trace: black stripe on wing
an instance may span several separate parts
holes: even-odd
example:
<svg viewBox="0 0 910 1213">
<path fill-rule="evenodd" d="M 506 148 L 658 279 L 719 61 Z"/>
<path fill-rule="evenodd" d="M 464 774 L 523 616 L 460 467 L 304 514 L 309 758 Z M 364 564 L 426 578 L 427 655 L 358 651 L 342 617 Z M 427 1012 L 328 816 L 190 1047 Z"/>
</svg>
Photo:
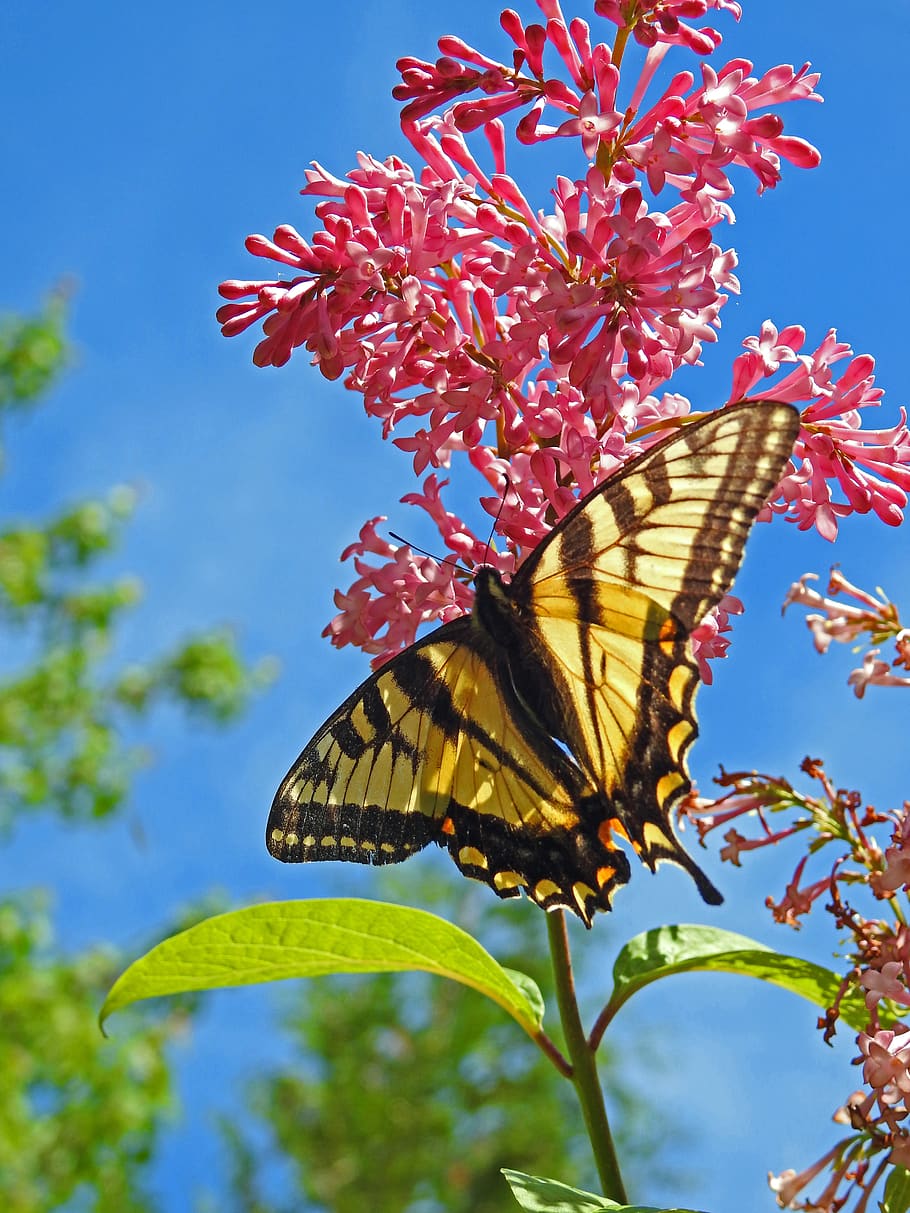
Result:
<svg viewBox="0 0 910 1213">
<path fill-rule="evenodd" d="M 563 907 L 578 915 L 589 928 L 595 910 L 610 910 L 613 892 L 631 878 L 628 856 L 612 842 L 611 832 L 603 826 L 611 814 L 605 800 L 595 794 L 581 797 L 576 803 L 578 819 L 573 825 L 538 828 L 469 810 L 453 801 L 447 816 L 447 845 L 454 862 L 465 875 L 486 883 L 502 898 L 516 897 L 522 892 L 546 910 Z"/>
<path fill-rule="evenodd" d="M 399 862 L 436 839 L 448 798 L 420 797 L 417 790 L 427 762 L 427 746 L 434 739 L 437 753 L 456 745 L 465 722 L 455 710 L 439 668 L 430 657 L 431 646 L 451 649 L 470 642 L 470 620 L 464 617 L 445 625 L 389 662 L 359 686 L 331 716 L 297 758 L 275 795 L 266 830 L 266 843 L 271 854 L 285 862 L 332 860 L 379 864 Z"/>
<path fill-rule="evenodd" d="M 691 788 L 685 758 L 698 732 L 693 704 L 699 676 L 689 645 L 689 633 L 731 587 L 753 520 L 782 474 L 799 429 L 799 415 L 787 405 L 739 405 L 695 423 L 637 457 L 577 505 L 522 565 L 509 590 L 513 601 L 529 620 L 528 644 L 542 667 L 552 671 L 553 690 L 546 700 L 554 713 L 547 726 L 564 740 L 594 785 L 602 791 L 635 849 L 652 868 L 660 859 L 670 859 L 690 873 L 706 901 L 716 903 L 721 896 L 681 847 L 672 830 L 670 814 Z"/>
</svg>

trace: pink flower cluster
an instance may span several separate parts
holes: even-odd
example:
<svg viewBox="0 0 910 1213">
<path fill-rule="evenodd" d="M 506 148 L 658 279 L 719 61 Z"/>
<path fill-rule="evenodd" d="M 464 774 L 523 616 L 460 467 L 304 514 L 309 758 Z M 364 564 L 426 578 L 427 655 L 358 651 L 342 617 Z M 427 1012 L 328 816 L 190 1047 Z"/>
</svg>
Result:
<svg viewBox="0 0 910 1213">
<path fill-rule="evenodd" d="M 724 773 L 717 782 L 730 790 L 714 802 L 694 798 L 687 812 L 702 837 L 717 828 L 725 829 L 724 857 L 737 864 L 743 853 L 802 834 L 808 843 L 779 902 L 766 902 L 777 922 L 797 928 L 821 897 L 833 919 L 839 950 L 848 960 L 839 994 L 819 1024 L 828 1040 L 833 1035 L 844 997 L 862 994 L 869 1019 L 856 1038 L 865 1088 L 851 1094 L 834 1119 L 853 1130 L 804 1172 L 789 1170 L 770 1178 L 780 1206 L 835 1213 L 855 1195 L 854 1213 L 863 1213 L 889 1165 L 910 1166 L 910 1131 L 906 1123 L 910 1105 L 910 1028 L 899 1019 L 910 1006 L 910 929 L 906 924 L 906 901 L 910 885 L 910 801 L 894 812 L 882 813 L 863 803 L 859 793 L 835 788 L 819 761 L 806 759 L 802 768 L 820 787 L 818 795 L 801 795 L 785 780 L 749 772 Z M 833 848 L 833 858 L 827 871 L 806 882 L 804 873 L 810 858 Z M 823 1172 L 828 1173 L 824 1192 L 800 1204 L 799 1196 Z M 867 916 L 857 908 L 856 891 L 864 889 L 872 899 L 873 913 Z M 786 813 L 786 824 L 775 830 L 768 819 L 771 813 Z M 749 824 L 748 838 L 731 824 L 738 819 Z M 882 826 L 891 830 L 884 846 L 875 835 Z"/>
<path fill-rule="evenodd" d="M 732 0 L 624 0 L 595 0 L 595 13 L 615 22 L 621 29 L 630 29 L 636 40 L 644 46 L 650 47 L 659 42 L 684 45 L 696 53 L 709 55 L 721 42 L 720 34 L 709 26 L 698 31 L 680 18 L 702 18 L 710 9 L 727 10 L 739 21 L 742 6 Z"/>
<path fill-rule="evenodd" d="M 682 71 L 657 88 L 655 76 L 669 51 L 713 53 L 721 35 L 687 24 L 714 9 L 740 15 L 731 0 L 596 0 L 594 13 L 616 29 L 613 45 L 595 41 L 585 20 L 564 18 L 558 0 L 538 0 L 545 24 L 525 24 L 509 9 L 500 22 L 515 47 L 510 62 L 499 62 L 452 36 L 440 39 L 438 60 L 400 59 L 402 129 L 423 165 L 418 172 L 396 156 L 381 162 L 366 154 L 344 179 L 315 164 L 302 193 L 315 199 L 320 229 L 308 240 L 289 224 L 246 241 L 249 252 L 288 269 L 290 276 L 223 282 L 219 319 L 226 336 L 263 323 L 254 362 L 281 367 L 301 345 L 326 377 L 344 379 L 424 479 L 422 489 L 404 496 L 436 521 L 443 547 L 467 566 L 461 571 L 377 539 L 374 523 L 345 553 L 355 560 L 356 581 L 336 597 L 339 613 L 326 630 L 335 645 L 359 644 L 379 663 L 413 640 L 421 624 L 468 608 L 468 575 L 488 551 L 484 539 L 442 505 L 436 470 L 465 457 L 489 487 L 479 504 L 496 518 L 503 543 L 490 559 L 508 574 L 585 492 L 690 413 L 690 402 L 668 388 L 676 370 L 699 362 L 705 342 L 715 342 L 721 309 L 737 287 L 735 254 L 714 241 L 714 228 L 732 218 L 733 172 L 746 169 L 764 191 L 780 181 L 781 159 L 812 168 L 819 154 L 801 139 L 786 135 L 776 107 L 795 100 L 817 100 L 815 73 L 782 65 L 755 76 L 746 60 Z M 833 539 L 840 517 L 869 510 L 897 523 L 910 481 L 910 438 L 903 420 L 891 430 L 861 430 L 860 410 L 879 401 L 869 357 L 854 357 L 831 333 L 812 354 L 801 353 L 806 334 L 796 325 L 777 331 L 769 322 L 736 361 L 730 399 L 785 399 L 806 407 L 802 437 L 772 510 Z M 549 211 L 538 210 L 507 168 L 507 115 L 520 145 L 563 139 L 574 175 L 556 178 Z M 634 73 L 620 71 L 630 37 L 646 48 Z"/>
<path fill-rule="evenodd" d="M 900 525 L 910 486 L 910 434 L 904 409 L 894 427 L 862 430 L 861 410 L 880 403 L 883 391 L 874 384 L 874 360 L 868 355 L 853 357 L 850 347 L 839 342 L 833 329 L 810 355 L 799 354 L 806 337 L 803 329 L 795 325 L 779 331 L 769 322 L 764 323 L 760 337 L 745 341 L 747 352 L 735 360 L 731 400 L 746 396 L 808 405 L 802 410 L 803 428 L 791 462 L 791 471 L 780 484 L 779 495 L 769 506 L 774 513 L 784 513 L 803 530 L 815 527 L 824 538 L 835 540 L 839 519 L 854 513 L 875 513 L 884 523 Z M 784 363 L 794 363 L 794 369 L 766 389 L 752 391 L 763 379 L 778 372 Z M 846 358 L 851 359 L 837 379 L 832 372 L 834 364 Z M 835 490 L 840 490 L 843 501 L 835 500 Z"/>
<path fill-rule="evenodd" d="M 847 680 L 858 698 L 862 698 L 869 685 L 910 687 L 910 679 L 893 673 L 894 666 L 910 671 L 910 630 L 902 626 L 896 606 L 883 597 L 879 598 L 850 583 L 835 567 L 830 574 L 828 593 L 831 597 L 825 597 L 807 583 L 818 578 L 813 574 L 804 574 L 789 590 L 784 606 L 793 604 L 818 608 L 805 617 L 817 651 L 826 653 L 832 641 L 853 644 L 860 636 L 867 635 L 878 646 L 891 638 L 895 642 L 896 655 L 890 664 L 880 657 L 880 647 L 872 648 L 865 654 L 861 667 L 852 671 Z M 859 606 L 834 598 L 841 593 L 855 599 Z"/>
</svg>

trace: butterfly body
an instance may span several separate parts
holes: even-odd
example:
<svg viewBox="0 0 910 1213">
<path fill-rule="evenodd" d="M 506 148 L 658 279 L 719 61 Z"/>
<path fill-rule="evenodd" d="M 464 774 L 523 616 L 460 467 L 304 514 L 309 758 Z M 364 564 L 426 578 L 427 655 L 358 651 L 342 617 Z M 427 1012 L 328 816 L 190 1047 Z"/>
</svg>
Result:
<svg viewBox="0 0 910 1213">
<path fill-rule="evenodd" d="M 306 747 L 276 793 L 266 834 L 270 853 L 287 862 L 332 859 L 381 864 L 401 861 L 433 841 L 446 848 L 463 874 L 486 882 L 501 898 L 525 893 L 545 909 L 568 907 L 588 924 L 631 873 L 621 838 L 651 867 L 667 858 L 689 872 L 706 901 L 718 903 L 721 895 L 678 843 L 669 814 L 690 789 L 685 757 L 697 733 L 693 702 L 699 679 L 688 636 L 702 617 L 725 594 L 738 568 L 750 524 L 783 471 L 798 430 L 798 413 L 785 405 L 742 405 L 695 423 L 639 456 L 584 498 L 530 554 L 507 585 L 492 567 L 476 571 L 473 613 L 441 626 L 384 665 L 351 694 Z"/>
</svg>

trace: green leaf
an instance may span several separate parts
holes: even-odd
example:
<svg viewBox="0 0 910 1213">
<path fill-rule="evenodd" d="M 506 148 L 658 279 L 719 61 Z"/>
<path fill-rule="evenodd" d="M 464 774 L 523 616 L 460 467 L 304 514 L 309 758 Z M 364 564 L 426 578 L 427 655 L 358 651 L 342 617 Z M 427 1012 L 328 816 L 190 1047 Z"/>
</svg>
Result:
<svg viewBox="0 0 910 1213">
<path fill-rule="evenodd" d="M 907 1213 L 910 1208 L 910 1172 L 901 1166 L 894 1165 L 886 1182 L 883 1201 L 881 1207 L 883 1213 Z"/>
<path fill-rule="evenodd" d="M 544 998 L 538 985 L 532 978 L 522 972 L 506 966 L 501 966 L 503 971 L 514 984 L 523 994 L 527 1002 L 532 1009 L 534 1022 L 539 1026 L 543 1021 L 545 1010 Z"/>
<path fill-rule="evenodd" d="M 554 1180 L 524 1174 L 513 1170 L 503 1169 L 503 1174 L 510 1186 L 517 1202 L 528 1213 L 600 1213 L 605 1209 L 617 1213 L 695 1213 L 695 1211 L 676 1208 L 672 1209 L 658 1209 L 654 1207 L 620 1205 L 604 1197 L 570 1187 Z"/>
<path fill-rule="evenodd" d="M 15 406 L 29 406 L 35 404 L 37 398 L 50 388 L 68 360 L 67 339 L 64 331 L 65 311 L 65 293 L 61 288 L 51 295 L 39 314 L 28 317 L 12 315 L 0 317 L 0 413 Z"/>
<path fill-rule="evenodd" d="M 469 934 L 428 912 L 391 904 L 353 899 L 325 899 L 267 903 L 209 918 L 157 945 L 123 972 L 110 991 L 100 1014 L 101 1024 L 114 1011 L 141 999 L 182 992 L 330 974 L 422 970 L 449 978 L 476 989 L 503 1007 L 535 1039 L 541 1027 L 541 997 L 527 992 L 527 977 L 520 986 Z"/>
<path fill-rule="evenodd" d="M 653 929 L 632 939 L 620 952 L 614 966 L 614 991 L 610 1004 L 614 1012 L 638 990 L 667 975 L 693 971 L 718 971 L 736 973 L 766 981 L 795 993 L 822 1008 L 832 1005 L 842 982 L 842 976 L 809 961 L 779 953 L 745 936 L 713 928 L 683 924 Z M 840 1003 L 840 1016 L 853 1030 L 861 1031 L 868 1021 L 868 1013 L 861 995 L 852 992 Z"/>
</svg>

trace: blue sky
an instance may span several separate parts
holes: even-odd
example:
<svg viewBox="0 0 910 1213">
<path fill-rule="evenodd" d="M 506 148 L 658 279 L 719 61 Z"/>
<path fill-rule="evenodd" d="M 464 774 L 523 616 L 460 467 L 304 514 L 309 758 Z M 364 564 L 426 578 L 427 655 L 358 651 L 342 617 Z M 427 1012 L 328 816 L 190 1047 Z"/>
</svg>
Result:
<svg viewBox="0 0 910 1213">
<path fill-rule="evenodd" d="M 282 372 L 254 370 L 251 337 L 224 341 L 214 322 L 217 282 L 253 272 L 242 238 L 290 221 L 306 232 L 308 209 L 296 194 L 314 158 L 343 176 L 359 150 L 407 155 L 390 95 L 400 54 L 433 57 L 436 37 L 452 32 L 483 48 L 504 48 L 495 4 L 473 0 L 454 6 L 413 2 L 294 4 L 73 5 L 54 1 L 0 9 L 0 143 L 9 181 L 2 195 L 2 310 L 31 310 L 64 275 L 73 281 L 74 365 L 46 407 L 9 425 L 3 515 L 39 516 L 123 480 L 140 487 L 140 509 L 111 568 L 139 573 L 148 593 L 121 638 L 124 658 L 147 655 L 212 622 L 233 625 L 248 656 L 278 655 L 283 677 L 230 735 L 217 735 L 164 711 L 153 722 L 154 765 L 138 781 L 128 820 L 80 833 L 41 819 L 22 828 L 7 856 L 3 887 L 55 886 L 61 941 L 75 948 L 106 937 L 135 952 L 178 907 L 218 886 L 237 907 L 257 899 L 376 891 L 369 870 L 280 867 L 264 852 L 262 827 L 275 786 L 304 741 L 366 671 L 358 653 L 332 651 L 319 633 L 333 612 L 332 589 L 351 580 L 337 558 L 367 517 L 383 513 L 406 535 L 414 515 L 396 502 L 412 485 L 407 457 L 391 448 L 340 384 L 327 384 L 299 356 Z M 906 334 L 906 69 L 905 4 L 886 0 L 859 32 L 833 19 L 827 0 L 752 0 L 740 25 L 718 18 L 726 39 L 720 58 L 753 58 L 757 69 L 809 59 L 821 73 L 825 103 L 785 107 L 786 128 L 819 146 L 824 162 L 814 173 L 787 169 L 781 188 L 758 198 L 751 177 L 737 180 L 737 226 L 719 239 L 738 248 L 743 295 L 725 308 L 720 342 L 681 387 L 703 408 L 725 399 L 732 358 L 765 318 L 806 325 L 811 349 L 833 325 L 856 352 L 872 352 L 886 396 L 880 423 L 892 423 L 907 397 Z M 757 529 L 737 588 L 749 611 L 737 624 L 732 654 L 699 700 L 702 731 L 692 768 L 704 788 L 720 762 L 794 775 L 804 753 L 826 757 L 833 777 L 885 809 L 909 795 L 901 693 L 875 690 L 857 702 L 844 684 L 855 659 L 844 649 L 819 658 L 796 611 L 780 618 L 779 603 L 797 575 L 839 561 L 847 576 L 910 606 L 906 536 L 872 519 L 850 519 L 836 547 L 780 524 Z M 654 987 L 627 1009 L 616 1028 L 636 1072 L 646 1073 L 634 1050 L 639 1025 L 664 1031 L 671 1085 L 656 1094 L 691 1133 L 685 1165 L 700 1175 L 692 1200 L 713 1210 L 771 1208 L 764 1172 L 811 1162 L 835 1137 L 827 1117 L 855 1080 L 848 1041 L 826 1050 L 814 1030 L 814 1011 L 781 993 L 731 978 L 689 978 Z M 220 1165 L 211 1114 L 237 1104 L 240 1078 L 281 1048 L 272 1039 L 268 993 L 218 993 L 179 1063 L 185 1114 L 171 1132 L 155 1181 L 167 1211 L 182 1209 L 195 1175 Z M 625 938 L 664 921 L 709 921 L 825 963 L 833 943 L 816 925 L 797 935 L 770 926 L 762 901 L 790 876 L 790 857 L 762 853 L 739 872 L 705 861 L 728 900 L 718 912 L 705 908 L 681 872 L 635 873 L 611 920 L 578 941 L 592 973 L 605 972 Z M 481 516 L 467 486 L 454 506 L 476 522 Z M 674 1195 L 657 1189 L 637 1194 L 655 1204 Z M 590 17 L 590 6 L 565 2 L 565 12 Z"/>
</svg>

